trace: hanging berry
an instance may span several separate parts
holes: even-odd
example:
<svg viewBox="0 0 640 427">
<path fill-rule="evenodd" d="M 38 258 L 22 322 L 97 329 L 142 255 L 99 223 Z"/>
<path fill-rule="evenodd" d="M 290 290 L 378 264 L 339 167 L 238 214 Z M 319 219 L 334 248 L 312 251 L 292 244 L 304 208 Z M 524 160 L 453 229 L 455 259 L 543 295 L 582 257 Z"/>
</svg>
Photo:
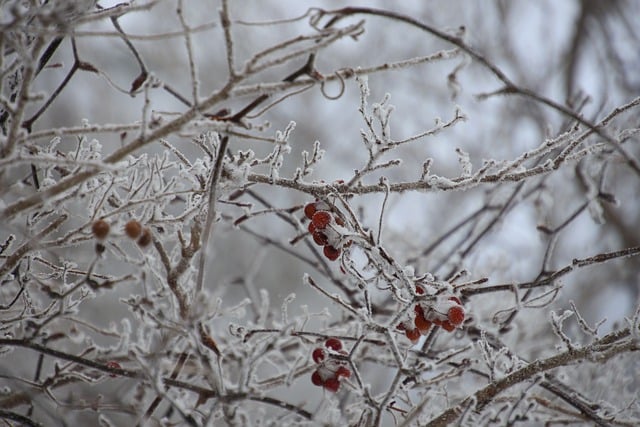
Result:
<svg viewBox="0 0 640 427">
<path fill-rule="evenodd" d="M 100 219 L 95 221 L 92 225 L 92 233 L 96 238 L 101 240 L 106 238 L 110 230 L 110 226 L 108 222 L 103 219 Z"/>
<path fill-rule="evenodd" d="M 125 233 L 129 238 L 134 239 L 138 238 L 142 232 L 142 225 L 137 220 L 133 219 L 132 219 L 125 224 Z"/>
<path fill-rule="evenodd" d="M 340 386 L 341 379 L 346 378 L 350 378 L 351 372 L 347 366 L 348 362 L 343 358 L 348 354 L 343 349 L 343 344 L 338 338 L 328 338 L 324 343 L 324 348 L 318 347 L 312 351 L 312 359 L 318 366 L 311 376 L 311 381 L 314 385 L 322 387 L 331 392 L 337 392 Z"/>
</svg>

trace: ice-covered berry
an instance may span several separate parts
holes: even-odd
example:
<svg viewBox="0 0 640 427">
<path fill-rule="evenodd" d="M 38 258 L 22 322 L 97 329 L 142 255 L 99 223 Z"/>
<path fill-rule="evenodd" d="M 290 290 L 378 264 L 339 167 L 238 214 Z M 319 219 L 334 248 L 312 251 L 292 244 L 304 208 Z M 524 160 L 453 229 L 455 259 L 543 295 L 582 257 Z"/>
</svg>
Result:
<svg viewBox="0 0 640 427">
<path fill-rule="evenodd" d="M 312 223 L 316 226 L 315 227 L 319 229 L 323 229 L 327 227 L 327 225 L 331 222 L 332 218 L 331 213 L 327 211 L 318 211 L 313 215 L 312 219 Z"/>
<path fill-rule="evenodd" d="M 326 245 L 325 247 L 324 245 L 323 251 L 324 255 L 330 260 L 333 261 L 337 259 L 340 255 L 341 251 L 330 245 Z"/>
<path fill-rule="evenodd" d="M 312 359 L 313 359 L 315 363 L 320 363 L 325 359 L 326 355 L 325 351 L 324 350 L 320 348 L 316 348 L 312 353 Z"/>
<path fill-rule="evenodd" d="M 452 332 L 455 328 L 455 325 L 452 324 L 448 321 L 442 321 L 440 325 L 442 328 L 448 332 Z"/>
<path fill-rule="evenodd" d="M 304 212 L 305 216 L 309 219 L 313 219 L 312 218 L 315 213 L 317 209 L 316 207 L 316 203 L 308 203 L 304 208 Z"/>
<path fill-rule="evenodd" d="M 328 378 L 324 383 L 323 385 L 325 389 L 334 393 L 338 391 L 340 385 L 340 381 L 336 378 Z"/>
<path fill-rule="evenodd" d="M 320 246 L 324 246 L 328 244 L 328 238 L 326 234 L 321 231 L 316 230 L 312 233 L 312 237 L 315 243 Z"/>
<path fill-rule="evenodd" d="M 450 308 L 449 309 L 447 315 L 448 321 L 455 326 L 458 326 L 463 323 L 463 322 L 465 318 L 465 314 L 464 310 L 461 306 L 457 305 Z"/>
<path fill-rule="evenodd" d="M 406 337 L 413 342 L 417 342 L 421 335 L 419 329 L 406 329 L 405 332 Z"/>
<path fill-rule="evenodd" d="M 415 326 L 419 329 L 422 334 L 425 334 L 431 328 L 432 322 L 428 320 L 423 316 L 425 315 L 416 315 L 414 322 Z"/>
<path fill-rule="evenodd" d="M 314 371 L 311 377 L 311 380 L 314 385 L 318 386 L 322 386 L 324 383 L 324 381 L 318 371 Z"/>
<path fill-rule="evenodd" d="M 325 347 L 326 347 L 333 350 L 337 352 L 341 350 L 342 348 L 342 343 L 339 339 L 335 338 L 330 338 L 325 341 Z"/>
<path fill-rule="evenodd" d="M 337 369 L 336 373 L 336 377 L 339 378 L 341 377 L 348 378 L 351 376 L 351 371 L 347 368 L 345 366 L 341 366 Z"/>
</svg>

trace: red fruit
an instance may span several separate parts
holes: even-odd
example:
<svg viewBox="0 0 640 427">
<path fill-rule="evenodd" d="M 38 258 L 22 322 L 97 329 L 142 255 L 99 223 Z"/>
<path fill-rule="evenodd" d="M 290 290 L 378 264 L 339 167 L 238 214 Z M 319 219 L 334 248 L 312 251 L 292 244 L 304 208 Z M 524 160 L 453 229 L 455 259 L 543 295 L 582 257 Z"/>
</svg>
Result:
<svg viewBox="0 0 640 427">
<path fill-rule="evenodd" d="M 337 352 L 341 350 L 342 348 L 342 344 L 340 340 L 336 338 L 330 338 L 325 341 L 325 347 L 329 348 Z"/>
<path fill-rule="evenodd" d="M 309 233 L 314 233 L 316 230 L 316 226 L 312 223 L 314 222 L 310 222 L 308 226 L 308 229 Z"/>
<path fill-rule="evenodd" d="M 349 369 L 343 366 L 340 366 L 336 372 L 336 377 L 339 378 L 341 377 L 348 378 L 351 376 L 351 373 Z"/>
<path fill-rule="evenodd" d="M 328 378 L 324 383 L 324 388 L 330 391 L 335 393 L 339 389 L 340 383 L 338 379 L 336 378 Z"/>
<path fill-rule="evenodd" d="M 328 244 L 328 238 L 325 233 L 324 233 L 320 231 L 314 231 L 312 234 L 313 239 L 316 244 L 320 246 L 324 246 Z"/>
<path fill-rule="evenodd" d="M 330 223 L 332 218 L 331 214 L 327 211 L 318 211 L 313 215 L 312 220 L 313 224 L 319 229 L 323 229 Z"/>
<path fill-rule="evenodd" d="M 343 219 L 338 216 L 337 215 L 334 219 L 337 224 L 344 227 L 345 225 L 345 223 Z"/>
<path fill-rule="evenodd" d="M 396 326 L 396 327 L 398 330 L 403 331 L 406 329 L 405 325 L 402 323 L 401 323 Z"/>
<path fill-rule="evenodd" d="M 317 209 L 316 208 L 316 204 L 314 203 L 310 203 L 304 206 L 304 212 L 305 216 L 309 219 L 313 219 L 312 218 Z"/>
<path fill-rule="evenodd" d="M 413 329 L 411 330 L 407 329 L 406 331 L 405 329 L 405 334 L 409 340 L 410 338 L 410 340 L 415 343 L 420 337 L 420 331 L 417 329 Z"/>
<path fill-rule="evenodd" d="M 314 385 L 318 386 L 322 386 L 324 383 L 324 382 L 318 371 L 314 371 L 311 377 L 311 380 Z"/>
<path fill-rule="evenodd" d="M 425 292 L 424 288 L 422 286 L 418 285 L 416 285 L 415 291 L 417 295 L 423 295 Z"/>
<path fill-rule="evenodd" d="M 416 315 L 414 322 L 415 326 L 419 329 L 422 334 L 425 334 L 431 327 L 432 323 L 428 320 L 422 315 Z"/>
<path fill-rule="evenodd" d="M 447 317 L 448 317 L 449 322 L 455 326 L 459 326 L 464 321 L 465 317 L 465 313 L 463 308 L 459 306 L 452 306 L 448 311 Z"/>
<path fill-rule="evenodd" d="M 323 249 L 324 254 L 329 260 L 333 261 L 337 259 L 340 255 L 341 251 L 330 245 L 326 245 Z"/>
<path fill-rule="evenodd" d="M 316 348 L 312 353 L 312 359 L 313 359 L 315 363 L 320 363 L 325 359 L 326 355 L 324 350 L 320 348 Z"/>
<path fill-rule="evenodd" d="M 452 332 L 455 328 L 455 326 L 448 321 L 443 321 L 440 326 L 444 329 L 449 332 Z"/>
</svg>

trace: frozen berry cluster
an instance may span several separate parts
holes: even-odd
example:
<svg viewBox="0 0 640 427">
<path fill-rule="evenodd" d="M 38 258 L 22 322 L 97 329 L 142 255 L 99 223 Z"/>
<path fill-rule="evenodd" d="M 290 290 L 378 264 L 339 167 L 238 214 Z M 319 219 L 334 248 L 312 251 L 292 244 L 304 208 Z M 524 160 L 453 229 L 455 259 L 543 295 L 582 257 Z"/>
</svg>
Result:
<svg viewBox="0 0 640 427">
<path fill-rule="evenodd" d="M 149 245 L 153 239 L 151 230 L 147 227 L 143 227 L 137 220 L 131 219 L 125 225 L 124 230 L 126 235 L 133 240 L 141 247 L 145 247 Z M 97 219 L 92 225 L 91 231 L 95 238 L 101 241 L 107 238 L 110 232 L 111 228 L 110 224 L 105 219 Z"/>
<path fill-rule="evenodd" d="M 344 220 L 330 210 L 330 206 L 325 202 L 321 201 L 317 201 L 304 206 L 304 214 L 310 221 L 308 229 L 314 241 L 317 245 L 322 246 L 325 257 L 332 261 L 334 261 L 340 257 L 341 251 L 341 234 L 338 227 L 344 227 Z"/>
<path fill-rule="evenodd" d="M 343 350 L 342 342 L 336 338 L 330 338 L 325 341 L 324 346 L 315 348 L 312 353 L 312 358 L 315 363 L 319 365 L 312 375 L 311 380 L 314 385 L 322 387 L 331 392 L 337 392 L 342 378 L 350 378 L 351 372 L 347 366 L 349 362 L 341 358 L 335 356 L 345 356 L 349 353 Z"/>
<path fill-rule="evenodd" d="M 413 342 L 417 342 L 421 335 L 426 335 L 433 325 L 440 326 L 446 331 L 450 332 L 463 323 L 465 318 L 465 311 L 459 298 L 450 294 L 437 296 L 435 303 L 417 302 L 414 307 L 413 317 L 397 325 L 398 329 L 404 332 L 407 337 Z M 416 294 L 423 295 L 426 291 L 420 286 L 416 286 Z"/>
</svg>

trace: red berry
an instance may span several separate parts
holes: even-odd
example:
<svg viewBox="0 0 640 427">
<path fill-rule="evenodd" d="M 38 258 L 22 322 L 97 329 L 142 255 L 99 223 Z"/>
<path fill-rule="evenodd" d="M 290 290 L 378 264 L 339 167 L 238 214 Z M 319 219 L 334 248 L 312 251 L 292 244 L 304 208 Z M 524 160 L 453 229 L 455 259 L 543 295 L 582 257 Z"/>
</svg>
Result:
<svg viewBox="0 0 640 427">
<path fill-rule="evenodd" d="M 343 219 L 336 215 L 334 219 L 337 224 L 344 227 L 345 225 L 345 223 Z"/>
<path fill-rule="evenodd" d="M 330 245 L 326 245 L 323 249 L 324 254 L 329 260 L 333 261 L 337 259 L 340 255 L 341 251 Z"/>
<path fill-rule="evenodd" d="M 315 243 L 320 246 L 324 246 L 328 244 L 328 238 L 325 233 L 316 230 L 316 231 L 312 233 L 312 236 Z"/>
<path fill-rule="evenodd" d="M 444 329 L 449 332 L 452 332 L 455 328 L 455 326 L 448 321 L 443 321 L 440 326 Z"/>
<path fill-rule="evenodd" d="M 312 223 L 314 222 L 310 222 L 308 226 L 308 229 L 309 233 L 314 233 L 316 230 L 316 226 Z"/>
<path fill-rule="evenodd" d="M 459 306 L 452 306 L 448 311 L 447 317 L 448 317 L 449 322 L 455 326 L 459 326 L 464 321 L 465 317 L 465 313 L 463 308 Z"/>
<path fill-rule="evenodd" d="M 337 352 L 341 350 L 342 348 L 342 344 L 340 340 L 336 338 L 330 338 L 325 341 L 325 347 L 329 348 Z"/>
<path fill-rule="evenodd" d="M 314 371 L 311 377 L 311 380 L 314 385 L 318 386 L 322 386 L 324 383 L 324 382 L 318 371 Z"/>
<path fill-rule="evenodd" d="M 312 218 L 317 209 L 316 208 L 316 204 L 314 203 L 310 203 L 304 206 L 304 213 L 307 218 L 310 219 Z"/>
<path fill-rule="evenodd" d="M 415 291 L 417 295 L 423 295 L 425 292 L 424 288 L 420 285 L 416 285 Z"/>
<path fill-rule="evenodd" d="M 339 378 L 341 377 L 348 378 L 351 376 L 351 373 L 349 369 L 343 366 L 340 366 L 336 372 L 336 377 Z"/>
<path fill-rule="evenodd" d="M 425 334 L 430 328 L 432 323 L 428 320 L 423 315 L 417 314 L 414 320 L 415 327 L 419 329 L 422 334 Z"/>
<path fill-rule="evenodd" d="M 328 378 L 324 383 L 324 388 L 330 391 L 335 393 L 339 389 L 340 383 L 338 379 L 336 378 Z"/>
<path fill-rule="evenodd" d="M 313 359 L 315 363 L 320 363 L 325 359 L 326 355 L 324 350 L 320 348 L 316 348 L 312 353 L 312 359 Z"/>
<path fill-rule="evenodd" d="M 405 329 L 405 334 L 409 340 L 410 338 L 410 340 L 415 343 L 420 337 L 420 331 L 417 329 L 413 329 L 411 330 L 407 329 L 406 331 Z"/>
<path fill-rule="evenodd" d="M 406 329 L 405 325 L 402 323 L 401 323 L 396 326 L 396 327 L 398 330 L 403 331 Z"/>
<path fill-rule="evenodd" d="M 327 211 L 318 211 L 313 215 L 312 220 L 313 224 L 319 229 L 323 229 L 324 228 L 330 223 L 332 218 L 331 214 Z"/>
</svg>

